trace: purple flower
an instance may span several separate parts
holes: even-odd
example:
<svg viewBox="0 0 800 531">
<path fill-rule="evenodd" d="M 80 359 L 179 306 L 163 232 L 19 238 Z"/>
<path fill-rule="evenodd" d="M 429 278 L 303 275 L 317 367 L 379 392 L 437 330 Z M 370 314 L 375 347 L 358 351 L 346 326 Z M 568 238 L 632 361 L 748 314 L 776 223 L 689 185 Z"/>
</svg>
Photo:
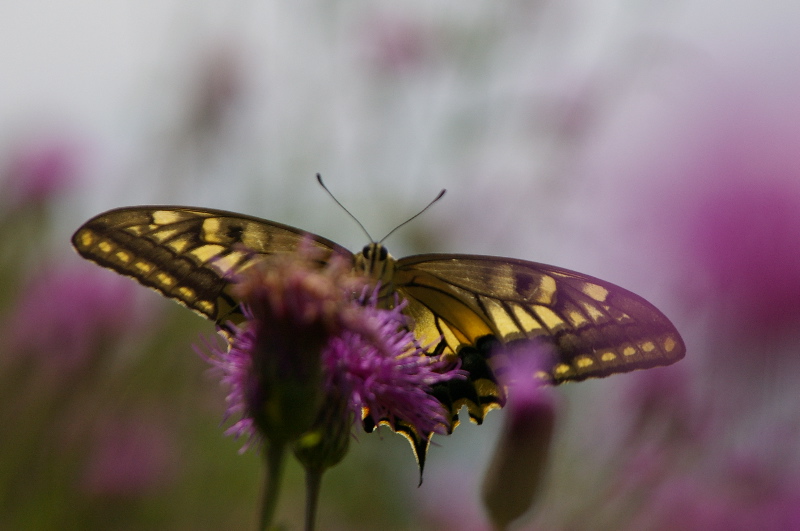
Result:
<svg viewBox="0 0 800 531">
<path fill-rule="evenodd" d="M 223 383 L 229 386 L 227 416 L 237 415 L 240 419 L 228 429 L 227 434 L 249 437 L 249 442 L 263 438 L 273 441 L 294 443 L 305 436 L 323 419 L 330 425 L 328 410 L 335 409 L 348 426 L 368 414 L 373 420 L 403 421 L 411 425 L 424 437 L 433 432 L 446 433 L 448 420 L 444 408 L 429 392 L 433 384 L 453 378 L 465 378 L 464 374 L 449 362 L 428 356 L 408 329 L 402 303 L 390 310 L 378 309 L 375 296 L 364 295 L 363 282 L 351 276 L 347 267 L 335 258 L 322 270 L 304 255 L 270 257 L 238 278 L 236 291 L 245 303 L 245 323 L 235 331 L 227 350 L 214 349 L 207 359 L 222 372 Z"/>
<path fill-rule="evenodd" d="M 401 313 L 404 303 L 398 305 L 392 310 L 376 309 L 376 300 L 371 296 L 361 311 L 363 321 L 358 329 L 346 329 L 331 340 L 323 354 L 326 377 L 325 385 L 328 392 L 338 390 L 348 397 L 349 407 L 357 418 L 364 410 L 376 424 L 382 420 L 388 420 L 392 425 L 399 420 L 409 423 L 424 437 L 431 433 L 447 433 L 448 420 L 442 405 L 428 392 L 433 384 L 465 376 L 461 371 L 448 368 L 453 363 L 425 355 L 425 348 L 417 345 L 413 334 L 407 328 L 407 318 Z"/>
<path fill-rule="evenodd" d="M 323 402 L 322 351 L 332 336 L 340 332 L 350 305 L 345 298 L 344 285 L 352 284 L 342 264 L 336 258 L 324 269 L 316 268 L 304 255 L 269 257 L 240 275 L 236 280 L 235 292 L 243 302 L 245 322 L 234 331 L 227 350 L 213 349 L 209 360 L 222 371 L 223 380 L 229 387 L 227 415 L 238 414 L 242 419 L 231 427 L 229 433 L 248 436 L 252 440 L 263 436 L 276 446 L 293 442 L 310 429 Z"/>
</svg>

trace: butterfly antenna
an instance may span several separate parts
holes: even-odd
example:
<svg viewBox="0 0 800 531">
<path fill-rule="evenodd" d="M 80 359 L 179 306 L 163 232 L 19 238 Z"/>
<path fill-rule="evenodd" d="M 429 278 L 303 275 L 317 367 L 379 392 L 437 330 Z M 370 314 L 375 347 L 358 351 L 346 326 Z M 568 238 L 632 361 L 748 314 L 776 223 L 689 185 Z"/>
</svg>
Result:
<svg viewBox="0 0 800 531">
<path fill-rule="evenodd" d="M 323 181 L 320 173 L 317 173 L 316 176 L 317 180 L 320 185 L 328 194 L 335 202 L 338 205 L 354 220 L 366 235 L 370 242 L 374 241 L 369 233 L 361 222 L 339 201 L 326 186 Z"/>
<path fill-rule="evenodd" d="M 384 241 L 395 232 L 399 229 L 413 220 L 422 214 L 432 206 L 444 196 L 446 192 L 446 189 L 442 189 L 436 197 L 426 206 L 416 214 L 410 218 L 400 224 L 393 229 L 381 239 L 378 243 L 382 243 Z"/>
</svg>

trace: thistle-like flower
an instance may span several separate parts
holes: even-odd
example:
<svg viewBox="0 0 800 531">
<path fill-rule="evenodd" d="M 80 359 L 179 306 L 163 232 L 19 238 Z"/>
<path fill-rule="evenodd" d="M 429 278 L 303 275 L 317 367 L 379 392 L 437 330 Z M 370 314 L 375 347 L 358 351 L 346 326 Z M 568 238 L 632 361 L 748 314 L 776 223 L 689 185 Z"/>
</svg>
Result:
<svg viewBox="0 0 800 531">
<path fill-rule="evenodd" d="M 345 261 L 335 256 L 322 268 L 311 251 L 304 250 L 297 254 L 268 257 L 236 278 L 235 293 L 242 301 L 245 321 L 234 329 L 225 349 L 213 349 L 207 358 L 222 374 L 222 382 L 229 387 L 227 415 L 240 417 L 226 433 L 249 438 L 243 450 L 254 444 L 265 448 L 268 465 L 268 480 L 261 523 L 269 526 L 275 504 L 285 448 L 291 448 L 308 473 L 307 529 L 313 528 L 317 492 L 322 473 L 345 457 L 353 425 L 368 414 L 374 422 L 403 420 L 425 436 L 434 432 L 446 433 L 448 419 L 442 404 L 428 392 L 433 384 L 465 375 L 451 363 L 426 354 L 407 327 L 402 301 L 392 309 L 379 309 L 375 293 L 359 278 L 352 275 Z"/>
</svg>

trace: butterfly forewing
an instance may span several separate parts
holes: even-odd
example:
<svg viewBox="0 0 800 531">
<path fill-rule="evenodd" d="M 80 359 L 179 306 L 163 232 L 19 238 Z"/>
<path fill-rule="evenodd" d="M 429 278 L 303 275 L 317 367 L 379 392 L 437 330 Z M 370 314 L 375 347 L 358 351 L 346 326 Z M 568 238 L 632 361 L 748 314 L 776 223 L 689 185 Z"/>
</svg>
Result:
<svg viewBox="0 0 800 531">
<path fill-rule="evenodd" d="M 84 224 L 73 236 L 73 245 L 82 256 L 102 266 L 131 277 L 216 322 L 238 317 L 238 302 L 230 294 L 230 277 L 252 265 L 259 255 L 296 251 L 301 242 L 322 250 L 321 259 L 328 259 L 333 252 L 352 257 L 350 252 L 333 242 L 292 227 L 257 218 L 224 211 L 167 206 L 116 208 L 95 217 Z"/>
<path fill-rule="evenodd" d="M 511 355 L 527 350 L 543 357 L 545 361 L 540 377 L 553 383 L 590 378 L 673 363 L 683 357 L 685 349 L 679 334 L 670 321 L 650 303 L 629 291 L 604 281 L 575 272 L 542 264 L 504 258 L 462 255 L 421 255 L 398 260 L 393 286 L 409 302 L 408 311 L 415 321 L 415 334 L 424 342 L 442 338 L 438 350 L 445 354 L 458 354 L 470 372 L 473 388 L 449 392 L 454 408 L 465 404 L 474 420 L 480 421 L 489 409 L 503 405 L 503 391 L 497 388 L 495 376 L 503 371 Z"/>
</svg>

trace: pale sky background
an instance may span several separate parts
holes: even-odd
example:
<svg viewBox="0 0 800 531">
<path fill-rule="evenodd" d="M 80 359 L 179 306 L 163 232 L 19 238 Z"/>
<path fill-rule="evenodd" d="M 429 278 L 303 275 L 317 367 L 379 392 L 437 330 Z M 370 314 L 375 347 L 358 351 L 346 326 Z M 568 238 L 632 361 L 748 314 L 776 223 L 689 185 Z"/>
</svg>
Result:
<svg viewBox="0 0 800 531">
<path fill-rule="evenodd" d="M 75 136 L 89 149 L 87 171 L 96 187 L 83 191 L 76 208 L 89 211 L 135 202 L 180 202 L 234 209 L 297 223 L 309 218 L 312 231 L 344 225 L 330 237 L 354 236 L 348 244 L 361 246 L 362 236 L 342 219 L 312 181 L 317 170 L 376 234 L 382 233 L 447 186 L 449 198 L 431 214 L 447 219 L 477 208 L 470 196 L 489 206 L 508 200 L 532 174 L 541 180 L 559 173 L 546 166 L 553 132 L 540 126 L 543 114 L 532 103 L 538 98 L 564 106 L 595 82 L 627 87 L 592 134 L 606 141 L 615 136 L 641 138 L 643 120 L 682 112 L 674 93 L 725 80 L 757 90 L 760 83 L 797 88 L 800 4 L 791 1 L 755 2 L 488 2 L 264 2 L 96 1 L 80 0 L 71 2 L 7 1 L 0 4 L 0 148 L 28 135 L 58 133 Z M 186 126 L 188 105 L 209 56 L 228 49 L 241 68 L 243 95 L 221 138 L 225 146 L 210 165 L 188 162 L 189 183 L 166 190 L 154 183 L 175 173 L 157 154 Z M 372 46 L 385 29 L 372 30 L 374 22 L 399 20 L 423 36 L 423 66 L 381 77 L 369 69 Z M 645 76 L 645 84 L 626 81 L 631 72 Z M 287 204 L 286 195 L 292 191 L 305 201 Z M 608 158 L 625 156 L 613 142 Z M 524 205 L 511 203 L 515 222 Z M 396 211 L 386 213 L 385 200 L 395 202 Z M 652 96 L 656 84 L 665 92 Z M 316 208 L 325 209 L 317 221 Z"/>
</svg>

